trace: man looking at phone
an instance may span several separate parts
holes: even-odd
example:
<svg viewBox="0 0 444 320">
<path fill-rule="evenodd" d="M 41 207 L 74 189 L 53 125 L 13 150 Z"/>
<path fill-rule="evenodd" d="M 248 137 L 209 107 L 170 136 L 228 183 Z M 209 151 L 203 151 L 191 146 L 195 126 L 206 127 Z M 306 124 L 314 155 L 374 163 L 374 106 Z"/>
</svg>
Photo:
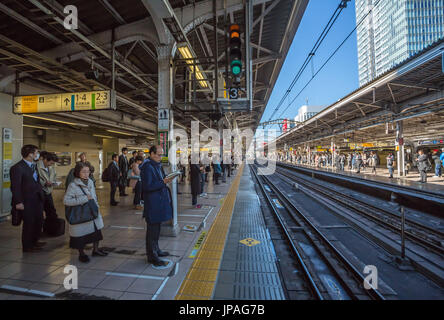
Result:
<svg viewBox="0 0 444 320">
<path fill-rule="evenodd" d="M 146 245 L 147 261 L 155 266 L 165 266 L 169 263 L 158 258 L 168 256 L 168 252 L 161 251 L 158 244 L 160 233 L 161 223 L 172 219 L 173 215 L 172 202 L 170 191 L 167 185 L 175 178 L 165 178 L 165 173 L 162 167 L 161 158 L 164 151 L 161 145 L 151 146 L 149 152 L 150 156 L 150 160 L 146 160 L 140 167 L 141 173 L 142 189 L 144 204 L 144 209 L 143 216 L 146 220 L 147 224 Z"/>
<path fill-rule="evenodd" d="M 41 151 L 40 159 L 37 164 L 37 169 L 40 183 L 44 192 L 44 197 L 43 208 L 45 212 L 46 219 L 52 220 L 57 219 L 57 213 L 54 204 L 52 195 L 53 187 L 58 185 L 56 178 L 56 173 L 54 165 L 58 160 L 57 154 L 49 152 Z"/>
</svg>

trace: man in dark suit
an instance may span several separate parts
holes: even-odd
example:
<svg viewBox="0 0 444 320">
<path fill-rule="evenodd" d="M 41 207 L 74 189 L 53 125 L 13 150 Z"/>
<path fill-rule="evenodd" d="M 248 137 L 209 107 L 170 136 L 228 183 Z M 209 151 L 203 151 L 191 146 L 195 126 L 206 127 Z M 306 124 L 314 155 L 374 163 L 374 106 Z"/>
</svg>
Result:
<svg viewBox="0 0 444 320">
<path fill-rule="evenodd" d="M 161 162 L 163 151 L 162 146 L 158 145 L 150 148 L 150 160 L 146 160 L 140 167 L 141 171 L 141 176 L 144 204 L 144 211 L 143 216 L 147 222 L 146 247 L 147 260 L 155 266 L 165 266 L 169 263 L 158 257 L 165 257 L 170 253 L 160 250 L 158 242 L 160 235 L 161 223 L 173 219 L 173 215 L 172 200 L 168 184 L 173 180 L 165 178 L 165 174 Z"/>
<path fill-rule="evenodd" d="M 120 171 L 120 179 L 119 184 L 120 196 L 127 196 L 126 192 L 125 191 L 127 184 L 128 176 L 127 178 L 129 167 L 129 162 L 127 158 L 128 150 L 127 148 L 122 148 L 122 153 L 119 157 L 118 163 Z"/>
<path fill-rule="evenodd" d="M 111 189 L 110 198 L 110 205 L 115 206 L 119 203 L 115 201 L 115 195 L 120 178 L 120 171 L 118 163 L 118 157 L 120 157 L 116 154 L 113 154 L 112 158 L 112 162 L 109 164 L 108 168 L 109 180 Z"/>
<path fill-rule="evenodd" d="M 43 204 L 44 196 L 42 187 L 39 180 L 36 163 L 40 156 L 38 147 L 33 145 L 24 145 L 21 150 L 21 154 L 23 159 L 10 168 L 12 200 L 12 210 L 22 211 L 23 220 L 22 237 L 22 246 L 23 252 L 35 252 L 40 250 L 46 243 L 38 241 L 43 225 Z"/>
</svg>

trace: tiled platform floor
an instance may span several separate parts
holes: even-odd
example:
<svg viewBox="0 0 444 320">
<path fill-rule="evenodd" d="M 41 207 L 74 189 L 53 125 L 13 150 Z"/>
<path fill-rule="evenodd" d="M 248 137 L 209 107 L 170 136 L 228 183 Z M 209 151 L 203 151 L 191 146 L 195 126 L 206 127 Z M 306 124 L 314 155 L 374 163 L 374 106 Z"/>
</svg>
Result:
<svg viewBox="0 0 444 320">
<path fill-rule="evenodd" d="M 173 256 L 167 257 L 175 264 L 170 268 L 163 270 L 156 270 L 146 262 L 145 249 L 145 223 L 140 212 L 135 211 L 132 206 L 133 194 L 127 189 L 129 196 L 116 200 L 121 202 L 117 207 L 109 207 L 109 188 L 107 184 L 98 187 L 97 191 L 105 226 L 102 231 L 104 239 L 101 243 L 102 247 L 116 248 L 106 257 L 92 257 L 89 263 L 85 264 L 78 262 L 78 251 L 68 248 L 69 238 L 68 231 L 63 237 L 42 239 L 48 243 L 43 251 L 38 253 L 21 253 L 21 228 L 11 226 L 10 221 L 0 222 L 0 286 L 6 285 L 58 294 L 66 291 L 63 285 L 65 276 L 64 267 L 69 264 L 77 266 L 79 274 L 79 289 L 72 291 L 90 297 L 95 296 L 116 299 L 173 299 L 193 260 L 188 257 L 202 230 L 207 230 L 212 223 L 234 178 L 233 176 L 224 183 L 214 186 L 211 180 L 205 187 L 208 196 L 199 198 L 198 202 L 203 205 L 201 209 L 192 208 L 189 182 L 179 184 L 178 202 L 179 206 L 178 222 L 181 230 L 177 237 L 160 236 L 160 249 L 169 251 Z M 55 190 L 54 197 L 59 217 L 64 217 L 64 207 L 62 202 L 63 190 Z M 0 299 L 37 299 L 39 298 L 0 292 Z M 205 228 L 195 232 L 181 231 L 186 224 L 199 227 L 206 218 Z"/>
</svg>

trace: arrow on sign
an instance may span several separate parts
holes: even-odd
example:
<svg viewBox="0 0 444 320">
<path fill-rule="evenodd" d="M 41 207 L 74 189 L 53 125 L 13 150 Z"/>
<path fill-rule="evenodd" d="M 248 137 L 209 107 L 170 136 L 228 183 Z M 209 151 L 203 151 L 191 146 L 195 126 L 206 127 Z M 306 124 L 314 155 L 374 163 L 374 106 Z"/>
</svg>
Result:
<svg viewBox="0 0 444 320">
<path fill-rule="evenodd" d="M 16 108 L 21 105 L 21 103 L 20 105 L 17 101 L 15 104 L 15 106 Z"/>
<path fill-rule="evenodd" d="M 67 97 L 64 101 L 66 106 L 68 106 L 68 105 L 70 101 Z"/>
</svg>

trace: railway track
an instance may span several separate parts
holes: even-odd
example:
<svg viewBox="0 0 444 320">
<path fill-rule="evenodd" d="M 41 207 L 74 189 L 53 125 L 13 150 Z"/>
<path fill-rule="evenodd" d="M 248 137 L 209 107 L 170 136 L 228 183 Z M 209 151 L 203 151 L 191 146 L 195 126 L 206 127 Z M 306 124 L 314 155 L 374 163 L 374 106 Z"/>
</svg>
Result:
<svg viewBox="0 0 444 320">
<path fill-rule="evenodd" d="M 364 289 L 364 276 L 354 266 L 335 246 L 306 216 L 304 210 L 296 205 L 274 185 L 272 181 L 265 176 L 261 176 L 257 174 L 258 167 L 253 165 L 250 168 L 270 207 L 292 251 L 309 289 L 314 299 L 365 300 L 384 300 L 383 295 L 374 288 Z"/>
<path fill-rule="evenodd" d="M 325 185 L 321 185 L 292 173 L 290 168 L 277 168 L 276 173 L 290 179 L 292 182 L 287 181 L 290 185 L 296 183 L 314 192 L 319 196 L 324 197 L 342 205 L 343 206 L 352 210 L 357 213 L 398 234 L 401 232 L 401 218 L 399 214 L 372 205 L 348 195 L 335 190 L 326 188 Z M 405 217 L 405 226 L 406 224 L 405 234 L 406 238 L 418 244 L 424 248 L 440 255 L 444 255 L 444 249 L 442 245 L 444 242 L 444 233 L 431 227 L 424 225 Z"/>
</svg>

